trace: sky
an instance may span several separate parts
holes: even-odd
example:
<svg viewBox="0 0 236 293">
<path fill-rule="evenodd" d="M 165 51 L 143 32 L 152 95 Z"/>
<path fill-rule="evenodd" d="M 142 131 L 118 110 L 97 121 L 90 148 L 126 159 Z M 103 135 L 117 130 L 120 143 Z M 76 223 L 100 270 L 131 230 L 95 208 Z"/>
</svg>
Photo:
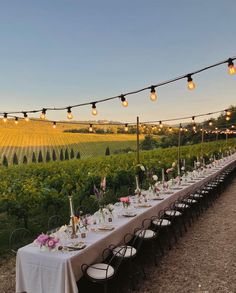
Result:
<svg viewBox="0 0 236 293">
<path fill-rule="evenodd" d="M 0 95 L 1 105 L 0 112 L 30 110 L 51 107 L 60 107 L 89 102 L 143 88 L 193 71 L 236 55 L 235 21 L 236 0 L 119 0 L 88 0 L 84 1 L 74 0 L 0 0 Z M 158 101 L 150 102 L 148 91 L 127 97 L 129 104 L 127 108 L 122 107 L 119 100 L 97 104 L 98 114 L 95 119 L 134 122 L 139 115 L 141 121 L 160 120 L 206 113 L 224 109 L 230 105 L 236 105 L 236 76 L 227 75 L 227 65 L 223 65 L 194 76 L 196 87 L 194 91 L 187 90 L 185 80 L 180 81 L 158 88 Z M 94 118 L 91 114 L 91 106 L 85 106 L 73 110 L 75 120 L 89 120 Z M 48 112 L 47 118 L 54 120 L 65 120 L 66 111 L 60 112 Z"/>
</svg>

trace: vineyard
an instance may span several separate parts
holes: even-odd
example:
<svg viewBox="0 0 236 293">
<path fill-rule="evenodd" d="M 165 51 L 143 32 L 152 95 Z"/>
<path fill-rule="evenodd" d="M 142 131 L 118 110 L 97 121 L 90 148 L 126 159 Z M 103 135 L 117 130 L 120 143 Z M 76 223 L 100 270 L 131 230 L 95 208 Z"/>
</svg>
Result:
<svg viewBox="0 0 236 293">
<path fill-rule="evenodd" d="M 36 234 L 47 229 L 47 220 L 51 215 L 58 214 L 62 217 L 65 224 L 68 220 L 68 194 L 72 194 L 76 210 L 81 209 L 86 213 L 92 213 L 98 209 L 99 202 L 94 195 L 94 184 L 99 188 L 102 176 L 107 176 L 107 184 L 106 195 L 103 203 L 116 202 L 118 197 L 132 193 L 135 188 L 135 175 L 139 174 L 141 185 L 145 187 L 147 174 L 141 171 L 136 162 L 136 153 L 123 154 L 108 156 L 89 158 L 82 160 L 77 160 L 58 162 L 52 162 L 45 164 L 34 164 L 14 166 L 0 169 L 1 184 L 0 187 L 0 233 L 1 254 L 7 249 L 8 237 L 11 230 L 15 227 L 19 227 L 26 226 Z M 199 144 L 181 147 L 181 158 L 184 158 L 186 162 L 186 169 L 191 170 L 197 157 L 199 158 L 202 148 L 206 164 L 214 154 L 217 159 L 236 147 L 236 139 L 231 139 L 226 142 L 222 141 L 204 143 L 203 145 Z M 163 149 L 157 149 L 149 151 L 142 151 L 140 154 L 141 163 L 149 170 L 156 174 L 161 178 L 161 168 L 169 168 L 174 160 L 176 163 L 178 149 L 174 147 Z"/>
<path fill-rule="evenodd" d="M 1 123 L 0 128 L 0 147 L 1 163 L 4 157 L 7 159 L 9 165 L 13 164 L 15 155 L 19 164 L 25 162 L 29 163 L 38 161 L 39 156 L 41 156 L 43 162 L 53 160 L 73 159 L 74 157 L 85 158 L 104 155 L 108 146 L 111 154 L 115 151 L 123 149 L 135 149 L 136 145 L 136 136 L 133 134 L 107 134 L 85 133 L 79 133 L 63 132 L 66 130 L 74 129 L 75 125 L 59 124 L 56 129 L 53 129 L 51 123 L 44 123 L 36 121 L 32 121 L 28 122 L 22 121 L 16 126 L 13 120 L 6 123 Z M 76 125 L 76 128 L 84 127 L 84 125 Z"/>
</svg>

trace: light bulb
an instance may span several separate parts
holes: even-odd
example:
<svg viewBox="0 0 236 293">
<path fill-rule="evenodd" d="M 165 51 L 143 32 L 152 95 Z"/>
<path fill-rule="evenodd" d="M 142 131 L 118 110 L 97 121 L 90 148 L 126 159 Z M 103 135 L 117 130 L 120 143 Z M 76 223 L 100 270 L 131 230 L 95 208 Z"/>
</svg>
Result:
<svg viewBox="0 0 236 293">
<path fill-rule="evenodd" d="M 43 121 L 46 117 L 46 109 L 42 109 L 41 116 L 40 114 L 40 119 L 43 119 Z"/>
<path fill-rule="evenodd" d="M 231 76 L 232 75 L 236 73 L 236 69 L 234 65 L 233 61 L 230 57 L 228 60 L 228 72 Z"/>
<path fill-rule="evenodd" d="M 159 127 L 162 128 L 163 128 L 163 126 L 162 121 L 159 121 Z"/>
<path fill-rule="evenodd" d="M 183 128 L 181 124 L 180 125 L 179 130 L 182 131 L 183 131 Z"/>
<path fill-rule="evenodd" d="M 24 120 L 27 122 L 29 122 L 29 118 L 26 112 L 23 112 L 24 116 Z"/>
<path fill-rule="evenodd" d="M 92 103 L 92 115 L 96 116 L 98 113 L 96 107 L 96 103 Z"/>
<path fill-rule="evenodd" d="M 188 75 L 187 78 L 188 85 L 187 86 L 189 90 L 191 90 L 195 89 L 196 86 L 192 79 L 191 75 Z"/>
<path fill-rule="evenodd" d="M 18 124 L 19 120 L 18 122 L 18 117 L 15 117 L 15 124 Z"/>
<path fill-rule="evenodd" d="M 193 130 L 196 131 L 196 124 L 194 122 L 193 126 Z"/>
<path fill-rule="evenodd" d="M 123 107 L 127 107 L 128 106 L 128 102 L 124 96 L 125 95 L 122 95 L 120 96 Z"/>
<path fill-rule="evenodd" d="M 169 127 L 168 131 L 169 129 L 169 132 L 172 132 L 172 127 Z"/>
<path fill-rule="evenodd" d="M 124 127 L 125 132 L 128 132 L 128 124 L 125 124 L 125 129 Z"/>
<path fill-rule="evenodd" d="M 7 113 L 4 113 L 3 122 L 5 122 L 6 124 L 7 120 Z"/>
<path fill-rule="evenodd" d="M 150 96 L 150 100 L 152 101 L 156 101 L 157 99 L 157 94 L 154 86 L 151 86 Z"/>
<path fill-rule="evenodd" d="M 211 120 L 209 123 L 209 126 L 212 126 L 213 124 Z"/>
<path fill-rule="evenodd" d="M 73 115 L 71 109 L 71 107 L 68 107 L 67 110 L 67 118 L 69 119 L 73 119 Z"/>
<path fill-rule="evenodd" d="M 53 126 L 52 126 L 55 130 L 56 126 L 56 122 L 53 122 Z"/>
<path fill-rule="evenodd" d="M 226 121 L 229 121 L 230 120 L 230 116 L 226 116 Z"/>
<path fill-rule="evenodd" d="M 226 111 L 226 115 L 229 116 L 231 115 L 231 111 L 229 110 L 224 110 Z"/>
<path fill-rule="evenodd" d="M 89 132 L 92 132 L 93 130 L 92 124 L 90 124 L 89 128 Z"/>
</svg>

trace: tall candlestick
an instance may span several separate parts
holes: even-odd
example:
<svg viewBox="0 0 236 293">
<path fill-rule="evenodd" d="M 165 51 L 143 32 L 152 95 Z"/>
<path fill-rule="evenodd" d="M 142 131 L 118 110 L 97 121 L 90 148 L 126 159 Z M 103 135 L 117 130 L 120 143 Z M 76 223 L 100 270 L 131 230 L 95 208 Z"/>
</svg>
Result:
<svg viewBox="0 0 236 293">
<path fill-rule="evenodd" d="M 138 176 L 135 176 L 136 182 L 136 189 L 139 189 L 139 185 Z"/>
<path fill-rule="evenodd" d="M 185 162 L 186 164 L 185 160 L 184 158 L 183 163 L 184 169 L 185 167 Z"/>
<path fill-rule="evenodd" d="M 166 181 L 165 180 L 164 172 L 164 168 L 162 168 L 162 182 Z"/>
<path fill-rule="evenodd" d="M 73 205 L 72 200 L 72 196 L 68 196 L 69 200 L 70 208 L 70 216 L 73 217 L 74 216 Z"/>
<path fill-rule="evenodd" d="M 71 239 L 77 238 L 79 236 L 76 233 L 76 226 L 74 213 L 72 200 L 72 196 L 68 196 L 69 200 L 70 208 L 70 212 L 71 216 L 70 214 L 72 228 Z"/>
</svg>

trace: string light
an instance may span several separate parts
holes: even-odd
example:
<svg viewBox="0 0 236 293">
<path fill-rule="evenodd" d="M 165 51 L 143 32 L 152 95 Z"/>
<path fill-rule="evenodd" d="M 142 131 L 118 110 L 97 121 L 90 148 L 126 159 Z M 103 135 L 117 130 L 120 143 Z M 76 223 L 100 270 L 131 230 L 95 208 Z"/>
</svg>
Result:
<svg viewBox="0 0 236 293">
<path fill-rule="evenodd" d="M 5 122 L 6 124 L 7 120 L 7 113 L 4 113 L 3 122 Z"/>
<path fill-rule="evenodd" d="M 18 122 L 18 117 L 15 117 L 15 124 L 18 124 L 19 120 Z"/>
<path fill-rule="evenodd" d="M 212 126 L 213 124 L 213 122 L 211 121 L 209 121 L 209 126 Z"/>
<path fill-rule="evenodd" d="M 53 127 L 55 130 L 56 126 L 56 122 L 54 120 L 52 128 Z"/>
<path fill-rule="evenodd" d="M 24 118 L 25 121 L 28 122 L 29 122 L 29 118 L 26 112 L 23 112 Z"/>
<path fill-rule="evenodd" d="M 125 97 L 126 96 L 122 95 L 120 96 L 123 107 L 127 107 L 128 106 L 128 102 Z"/>
<path fill-rule="evenodd" d="M 226 121 L 228 121 L 230 120 L 230 116 L 226 116 L 225 120 L 226 118 Z"/>
<path fill-rule="evenodd" d="M 46 111 L 48 111 L 44 108 L 43 107 L 40 117 L 40 119 L 44 120 L 46 117 Z"/>
<path fill-rule="evenodd" d="M 93 132 L 93 125 L 91 123 L 89 127 L 89 132 Z"/>
<path fill-rule="evenodd" d="M 168 128 L 169 132 L 172 132 L 172 127 L 170 127 Z"/>
<path fill-rule="evenodd" d="M 195 116 L 192 116 L 192 122 L 195 122 Z"/>
<path fill-rule="evenodd" d="M 162 121 L 159 121 L 159 126 L 162 130 L 163 126 Z"/>
<path fill-rule="evenodd" d="M 234 65 L 233 61 L 230 57 L 228 60 L 228 72 L 231 76 L 232 75 L 236 73 L 236 69 Z"/>
<path fill-rule="evenodd" d="M 98 114 L 96 106 L 96 104 L 94 101 L 92 104 L 92 115 L 96 116 Z"/>
<path fill-rule="evenodd" d="M 231 115 L 231 111 L 227 109 L 226 108 L 225 112 L 227 116 L 230 116 Z"/>
<path fill-rule="evenodd" d="M 196 131 L 196 123 L 194 123 L 193 126 L 193 131 Z"/>
<path fill-rule="evenodd" d="M 71 107 L 68 107 L 67 110 L 67 117 L 69 120 L 73 119 L 73 115 L 71 109 Z"/>
<path fill-rule="evenodd" d="M 157 94 L 154 86 L 151 86 L 150 96 L 150 100 L 152 101 L 156 101 L 157 99 Z"/>
<path fill-rule="evenodd" d="M 194 83 L 192 78 L 190 74 L 188 75 L 187 76 L 187 83 L 188 81 L 187 88 L 190 90 L 196 89 L 194 88 L 196 87 L 195 83 Z"/>
<path fill-rule="evenodd" d="M 183 131 L 183 128 L 181 122 L 180 124 L 180 128 L 179 126 L 180 131 Z"/>
<path fill-rule="evenodd" d="M 124 130 L 126 131 L 124 132 L 128 132 L 128 124 L 126 122 L 125 126 Z"/>
</svg>

